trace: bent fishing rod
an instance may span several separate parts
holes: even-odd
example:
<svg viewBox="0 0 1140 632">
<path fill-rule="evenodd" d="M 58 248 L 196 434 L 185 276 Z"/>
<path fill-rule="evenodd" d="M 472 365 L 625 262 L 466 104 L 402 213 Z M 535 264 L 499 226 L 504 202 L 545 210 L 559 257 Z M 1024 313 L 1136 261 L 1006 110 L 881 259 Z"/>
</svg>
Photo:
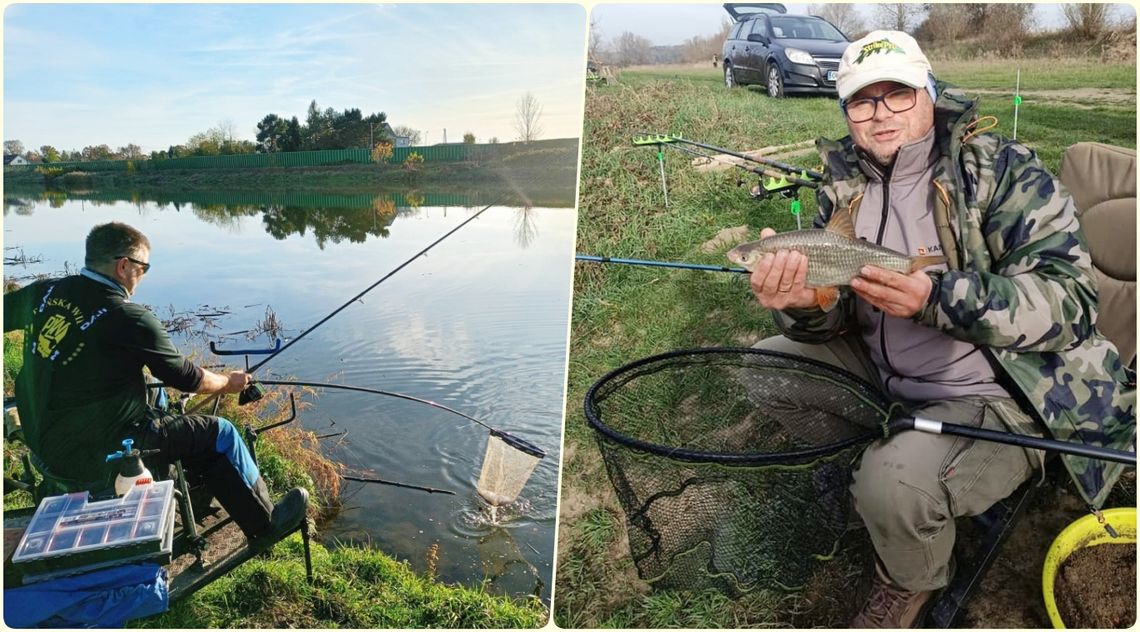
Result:
<svg viewBox="0 0 1140 632">
<path fill-rule="evenodd" d="M 246 372 L 251 374 L 329 320 L 424 254 L 504 199 L 508 195 L 504 195 L 484 207 L 437 239 L 356 295 L 337 308 L 284 345 L 276 348 L 268 357 L 248 368 Z M 262 394 L 254 381 L 239 396 L 239 402 L 244 404 L 261 398 Z M 193 406 L 188 413 L 196 412 L 218 396 L 214 395 Z"/>
<path fill-rule="evenodd" d="M 437 402 L 401 393 L 366 387 L 319 382 L 280 380 L 262 380 L 261 384 L 279 386 L 300 386 L 304 387 L 333 389 L 366 393 L 387 396 L 407 400 L 426 405 L 457 415 L 478 425 L 488 430 L 492 436 L 502 439 L 511 446 L 540 459 L 545 458 L 545 451 L 533 444 L 506 431 L 492 427 L 487 423 L 467 414 Z"/>
</svg>

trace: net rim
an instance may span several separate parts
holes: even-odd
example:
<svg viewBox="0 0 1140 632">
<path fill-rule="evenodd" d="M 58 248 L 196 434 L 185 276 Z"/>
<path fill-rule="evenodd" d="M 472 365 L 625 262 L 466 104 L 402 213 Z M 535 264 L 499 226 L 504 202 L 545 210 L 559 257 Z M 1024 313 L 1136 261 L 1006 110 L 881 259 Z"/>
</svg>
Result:
<svg viewBox="0 0 1140 632">
<path fill-rule="evenodd" d="M 546 456 L 545 452 L 535 444 L 502 430 L 492 430 L 490 435 L 501 439 L 505 444 L 514 449 L 522 452 L 541 460 Z"/>
<path fill-rule="evenodd" d="M 586 393 L 583 404 L 584 411 L 587 421 L 595 431 L 616 442 L 637 451 L 678 460 L 701 463 L 715 463 L 732 466 L 751 466 L 781 464 L 799 464 L 835 454 L 845 449 L 883 437 L 882 433 L 874 430 L 836 442 L 802 450 L 773 453 L 725 453 L 670 447 L 637 439 L 608 427 L 600 418 L 595 399 L 598 392 L 611 381 L 626 373 L 652 363 L 688 355 L 738 354 L 775 357 L 801 362 L 831 372 L 873 392 L 874 388 L 861 378 L 843 368 L 802 356 L 776 351 L 746 347 L 701 347 L 671 351 L 642 358 L 610 370 L 595 382 Z"/>
</svg>

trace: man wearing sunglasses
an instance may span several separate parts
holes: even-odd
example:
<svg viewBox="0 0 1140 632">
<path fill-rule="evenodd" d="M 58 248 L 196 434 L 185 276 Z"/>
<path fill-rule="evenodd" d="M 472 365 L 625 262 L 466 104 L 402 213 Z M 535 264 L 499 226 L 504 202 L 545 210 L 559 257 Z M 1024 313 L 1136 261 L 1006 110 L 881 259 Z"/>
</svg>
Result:
<svg viewBox="0 0 1140 632">
<path fill-rule="evenodd" d="M 814 289 L 805 287 L 807 258 L 791 250 L 764 256 L 751 278 L 753 291 L 784 335 L 765 340 L 758 346 L 812 357 L 846 369 L 879 387 L 913 414 L 930 419 L 1023 434 L 1051 433 L 1054 438 L 1127 449 L 1135 432 L 1135 395 L 1115 349 L 1095 328 L 1097 296 L 1090 256 L 1070 197 L 1027 147 L 979 129 L 975 103 L 957 89 L 934 81 L 930 64 L 912 37 L 897 31 L 875 31 L 847 47 L 838 69 L 837 91 L 850 136 L 817 143 L 825 166 L 815 227 L 822 228 L 835 213 L 851 213 L 857 237 L 911 255 L 943 255 L 948 263 L 906 275 L 867 266 L 829 311 L 818 308 Z M 861 628 L 903 628 L 921 625 L 932 595 L 950 582 L 956 517 L 978 515 L 1011 493 L 1041 467 L 1041 454 L 1021 448 L 917 432 L 904 432 L 871 445 L 863 455 L 851 487 L 855 507 L 868 530 L 878 556 L 872 595 L 851 626 Z M 1120 473 L 1120 467 L 1091 459 L 1063 458 L 1085 501 L 1099 508 Z"/>
<path fill-rule="evenodd" d="M 17 404 L 24 436 L 37 468 L 44 474 L 44 495 L 85 490 L 98 493 L 111 487 L 117 471 L 104 457 L 120 449 L 123 438 L 134 438 L 137 449 L 160 449 L 157 462 L 163 467 L 178 459 L 203 482 L 253 543 L 270 543 L 298 526 L 304 517 L 307 499 L 304 489 L 294 489 L 275 507 L 250 453 L 233 425 L 223 418 L 204 415 L 169 415 L 150 406 L 155 391 L 148 388 L 143 369 L 163 383 L 180 391 L 204 394 L 240 393 L 252 378 L 241 370 L 222 375 L 197 366 L 180 354 L 160 322 L 147 308 L 129 300 L 150 268 L 150 243 L 142 233 L 126 224 L 114 222 L 94 227 L 87 236 L 85 266 L 78 275 L 36 282 L 4 295 L 4 331 L 24 330 L 24 363 L 16 381 Z"/>
</svg>

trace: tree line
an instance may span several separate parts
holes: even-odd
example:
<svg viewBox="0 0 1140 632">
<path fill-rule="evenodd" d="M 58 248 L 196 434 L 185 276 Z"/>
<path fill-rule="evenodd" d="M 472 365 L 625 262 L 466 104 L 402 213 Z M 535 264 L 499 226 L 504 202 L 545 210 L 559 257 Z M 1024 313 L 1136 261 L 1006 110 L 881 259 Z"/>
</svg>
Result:
<svg viewBox="0 0 1140 632">
<path fill-rule="evenodd" d="M 829 20 L 852 41 L 877 28 L 910 32 L 921 44 L 938 46 L 955 42 L 967 37 L 980 37 L 979 45 L 994 53 L 1018 55 L 1029 36 L 1037 29 L 1036 4 L 1026 3 L 888 3 L 870 5 L 869 11 L 861 12 L 858 4 L 809 4 L 808 13 Z M 717 32 L 690 38 L 678 46 L 656 46 L 646 37 L 626 31 L 606 41 L 597 19 L 592 21 L 588 46 L 590 60 L 620 66 L 668 63 L 710 63 L 714 57 L 719 58 L 732 23 L 726 16 Z M 1061 5 L 1064 21 L 1059 33 L 1086 41 L 1096 42 L 1110 36 L 1114 28 L 1136 29 L 1135 14 L 1125 15 L 1111 4 L 1071 3 Z"/>
<path fill-rule="evenodd" d="M 43 145 L 38 148 L 26 148 L 20 140 L 4 140 L 4 155 L 20 155 L 30 162 L 43 163 L 112 160 L 157 160 L 186 157 L 374 147 L 379 142 L 395 142 L 389 130 L 396 136 L 407 137 L 411 145 L 420 144 L 422 132 L 407 126 L 386 127 L 387 117 L 383 111 L 365 115 L 359 108 L 349 108 L 339 111 L 332 108 L 321 109 L 314 99 L 309 105 L 304 122 L 294 116 L 287 119 L 275 113 L 266 114 L 256 125 L 255 141 L 236 139 L 236 125 L 231 121 L 223 121 L 202 132 L 195 133 L 184 143 L 146 153 L 134 142 L 114 149 L 109 144 L 89 145 L 80 150 L 62 150 L 50 145 Z"/>
</svg>

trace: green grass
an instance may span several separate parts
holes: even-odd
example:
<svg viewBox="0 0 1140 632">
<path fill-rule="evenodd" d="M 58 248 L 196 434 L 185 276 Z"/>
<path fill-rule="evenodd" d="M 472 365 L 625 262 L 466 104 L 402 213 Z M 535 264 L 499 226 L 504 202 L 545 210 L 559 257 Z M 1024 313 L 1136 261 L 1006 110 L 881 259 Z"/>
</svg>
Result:
<svg viewBox="0 0 1140 632">
<path fill-rule="evenodd" d="M 628 552 L 625 519 L 580 406 L 587 389 L 607 371 L 644 356 L 698 346 L 748 345 L 775 332 L 769 314 L 755 303 L 745 278 L 730 274 L 577 263 L 573 302 L 555 612 L 555 621 L 563 627 L 702 627 L 787 625 L 807 627 L 845 624 L 822 605 L 813 610 L 795 595 L 756 594 L 736 601 L 721 601 L 716 594 L 654 593 L 637 576 Z M 631 138 L 640 133 L 671 133 L 740 151 L 847 134 L 834 98 L 806 97 L 772 100 L 758 87 L 726 90 L 719 69 L 667 67 L 624 71 L 616 83 L 587 88 L 580 181 L 577 253 L 726 265 L 725 247 L 705 254 L 699 247 L 726 227 L 747 226 L 751 238 L 765 225 L 784 231 L 796 227 L 786 199 L 757 202 L 746 195 L 756 177 L 737 169 L 712 173 L 697 172 L 686 155 L 673 151 L 665 153 L 669 206 L 665 208 L 655 149 L 632 147 Z M 1064 89 L 1066 100 L 1026 96 L 1019 113 L 1018 134 L 1056 173 L 1063 149 L 1077 141 L 1092 140 L 1135 148 L 1136 128 L 1135 98 L 1124 103 L 1071 94 L 1073 89 L 1096 88 L 1135 94 L 1135 65 L 1106 65 L 1097 60 L 935 61 L 936 73 L 960 87 L 1010 93 L 981 95 L 980 114 L 998 116 L 1000 133 L 1012 133 L 1012 88 L 1017 66 L 1022 66 L 1022 91 Z M 800 194 L 806 223 L 817 207 L 807 189 Z M 805 167 L 818 167 L 818 156 L 812 153 L 789 160 Z"/>
<path fill-rule="evenodd" d="M 328 549 L 314 542 L 312 548 L 314 583 L 307 584 L 299 534 L 277 545 L 268 559 L 254 559 L 171 608 L 166 614 L 133 623 L 132 627 L 179 629 L 198 628 L 533 628 L 543 626 L 547 617 L 545 606 L 536 598 L 514 599 L 491 595 L 479 587 L 448 586 L 412 571 L 406 563 L 398 562 L 377 551 L 350 546 Z"/>
</svg>

